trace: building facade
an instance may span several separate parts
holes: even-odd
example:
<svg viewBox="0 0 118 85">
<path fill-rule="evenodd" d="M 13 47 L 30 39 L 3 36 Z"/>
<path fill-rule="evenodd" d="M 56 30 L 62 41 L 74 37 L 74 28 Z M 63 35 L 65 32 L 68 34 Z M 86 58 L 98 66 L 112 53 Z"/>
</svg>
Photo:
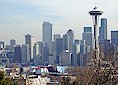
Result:
<svg viewBox="0 0 118 85">
<path fill-rule="evenodd" d="M 99 43 L 101 43 L 105 40 L 107 40 L 107 19 L 106 18 L 102 18 L 101 21 L 101 27 L 99 29 Z"/>
<path fill-rule="evenodd" d="M 29 45 L 29 51 L 30 59 L 32 62 L 33 58 L 33 52 L 34 40 L 34 36 L 29 34 L 25 35 L 25 44 Z"/>
<path fill-rule="evenodd" d="M 118 31 L 111 31 L 111 41 L 112 45 L 114 45 L 118 46 Z"/>
<path fill-rule="evenodd" d="M 52 38 L 52 24 L 49 22 L 43 22 L 43 42 L 46 43 L 46 47 L 50 48 L 49 47 L 50 42 L 51 44 Z"/>
</svg>

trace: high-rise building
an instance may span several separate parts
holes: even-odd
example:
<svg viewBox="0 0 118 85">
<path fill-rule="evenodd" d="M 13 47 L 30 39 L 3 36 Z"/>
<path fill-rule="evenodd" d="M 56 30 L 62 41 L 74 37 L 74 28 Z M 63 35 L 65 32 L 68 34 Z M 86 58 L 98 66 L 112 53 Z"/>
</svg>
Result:
<svg viewBox="0 0 118 85">
<path fill-rule="evenodd" d="M 10 41 L 10 45 L 16 45 L 16 40 L 15 39 L 11 39 Z"/>
<path fill-rule="evenodd" d="M 102 43 L 102 41 L 107 40 L 107 19 L 106 18 L 102 18 L 101 21 L 101 27 L 99 29 L 99 43 Z"/>
<path fill-rule="evenodd" d="M 15 48 L 14 61 L 14 62 L 19 63 L 21 63 L 22 59 L 21 52 L 21 46 L 19 45 L 18 44 Z"/>
<path fill-rule="evenodd" d="M 54 41 L 50 43 L 49 48 L 49 64 L 54 65 L 55 63 L 55 58 L 54 54 L 55 50 L 54 51 L 55 47 L 55 44 L 54 46 L 55 42 L 56 41 Z"/>
<path fill-rule="evenodd" d="M 61 61 L 60 59 L 61 65 L 62 65 L 66 66 L 71 65 L 71 59 L 72 55 L 69 51 L 68 53 L 68 50 L 61 52 L 61 56 L 60 54 L 61 58 Z"/>
<path fill-rule="evenodd" d="M 21 49 L 22 61 L 23 63 L 30 62 L 29 47 L 29 45 L 27 44 L 23 44 Z"/>
<path fill-rule="evenodd" d="M 41 55 L 42 54 L 43 42 L 39 41 L 40 42 L 37 42 L 39 46 L 39 54 Z"/>
<path fill-rule="evenodd" d="M 43 47 L 45 47 L 45 43 L 40 41 L 38 41 L 36 47 L 35 51 L 36 53 L 34 54 L 38 54 L 35 58 L 34 56 L 34 61 L 35 65 L 39 65 L 40 64 L 41 65 L 43 61 L 42 60 L 42 55 L 44 55 L 43 52 L 44 52 Z M 47 54 L 48 54 L 48 53 L 47 52 Z"/>
<path fill-rule="evenodd" d="M 60 64 L 60 55 L 63 50 L 63 38 L 56 38 L 55 45 L 55 52 L 54 53 L 56 64 Z"/>
<path fill-rule="evenodd" d="M 51 42 L 49 46 L 49 54 L 52 55 L 53 55 L 54 51 L 54 42 Z"/>
<path fill-rule="evenodd" d="M 72 52 L 72 45 L 74 41 L 74 33 L 70 28 L 67 32 L 67 34 L 69 38 L 68 43 L 69 41 L 69 45 L 68 48 L 69 52 L 73 53 Z"/>
<path fill-rule="evenodd" d="M 67 50 L 68 50 L 69 43 L 68 39 L 69 41 L 69 37 L 66 33 L 64 36 L 63 34 L 63 44 L 65 52 Z"/>
<path fill-rule="evenodd" d="M 52 38 L 52 24 L 49 22 L 43 22 L 43 42 L 46 43 L 46 47 L 50 48 L 49 47 L 50 42 L 51 44 Z"/>
<path fill-rule="evenodd" d="M 33 56 L 35 57 L 39 55 L 39 43 L 35 43 L 33 47 Z"/>
<path fill-rule="evenodd" d="M 45 65 L 49 63 L 49 51 L 47 47 L 43 47 L 42 50 L 42 64 Z"/>
<path fill-rule="evenodd" d="M 3 41 L 0 41 L 0 50 L 2 50 L 3 49 L 5 45 Z"/>
<path fill-rule="evenodd" d="M 92 30 L 92 27 L 84 27 L 84 33 L 86 33 L 90 32 L 91 34 Z"/>
<path fill-rule="evenodd" d="M 84 57 L 85 54 L 81 53 L 80 53 L 78 54 L 77 55 L 77 64 L 81 67 L 85 66 L 84 65 L 84 60 L 85 62 Z"/>
<path fill-rule="evenodd" d="M 89 45 L 92 49 L 92 40 L 93 42 L 92 37 L 93 37 L 92 34 L 92 27 L 84 27 L 84 33 L 82 35 L 82 40 L 84 41 L 85 39 L 85 43 L 88 48 Z"/>
<path fill-rule="evenodd" d="M 29 51 L 30 59 L 32 62 L 33 58 L 33 50 L 34 40 L 34 36 L 29 34 L 25 35 L 25 44 L 29 45 Z"/>
<path fill-rule="evenodd" d="M 87 54 L 85 53 L 90 52 L 90 50 L 93 46 L 93 40 L 92 27 L 84 27 L 84 33 L 82 33 L 82 48 L 81 46 L 82 50 L 82 53 Z M 88 49 L 88 50 L 87 51 L 87 49 Z"/>
<path fill-rule="evenodd" d="M 72 52 L 71 63 L 73 66 L 77 66 L 77 44 L 73 43 L 72 46 Z"/>
<path fill-rule="evenodd" d="M 6 45 L 6 48 L 5 49 L 10 52 L 14 52 L 14 49 L 16 45 Z"/>
<path fill-rule="evenodd" d="M 111 44 L 117 46 L 118 46 L 118 31 L 111 31 Z"/>
<path fill-rule="evenodd" d="M 8 59 L 9 59 L 10 63 L 14 63 L 14 56 L 15 52 L 9 52 L 9 50 L 6 54 Z"/>
<path fill-rule="evenodd" d="M 54 34 L 54 41 L 56 41 L 56 38 L 61 38 L 61 35 L 59 34 Z"/>
<path fill-rule="evenodd" d="M 14 52 L 14 49 L 16 45 L 16 40 L 15 39 L 11 39 L 10 41 L 10 45 L 6 45 L 6 50 L 10 52 Z"/>
<path fill-rule="evenodd" d="M 112 46 L 110 42 L 110 40 L 106 40 L 105 38 L 105 40 L 101 42 L 99 46 L 100 46 L 100 49 L 103 55 L 102 58 L 103 56 L 104 60 L 109 60 L 109 54 L 112 48 Z"/>
</svg>

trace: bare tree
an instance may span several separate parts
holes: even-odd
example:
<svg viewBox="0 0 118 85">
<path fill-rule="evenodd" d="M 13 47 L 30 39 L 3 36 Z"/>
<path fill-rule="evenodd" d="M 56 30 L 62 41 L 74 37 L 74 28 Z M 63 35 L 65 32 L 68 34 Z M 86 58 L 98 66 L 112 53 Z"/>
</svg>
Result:
<svg viewBox="0 0 118 85">
<path fill-rule="evenodd" d="M 118 49 L 115 53 L 114 51 L 110 49 L 107 53 L 106 51 L 107 55 L 107 56 L 104 54 L 102 50 L 100 50 L 99 55 L 99 59 L 97 59 L 95 55 L 96 55 L 95 50 L 92 50 L 91 55 L 91 61 L 88 63 L 90 64 L 84 67 L 69 67 L 72 69 L 69 69 L 70 73 L 69 74 L 75 73 L 74 74 L 75 77 L 76 75 L 76 82 L 78 82 L 80 83 L 75 85 L 80 85 L 78 84 L 83 85 L 117 85 L 118 83 Z M 107 60 L 105 60 L 105 57 L 107 57 Z"/>
</svg>

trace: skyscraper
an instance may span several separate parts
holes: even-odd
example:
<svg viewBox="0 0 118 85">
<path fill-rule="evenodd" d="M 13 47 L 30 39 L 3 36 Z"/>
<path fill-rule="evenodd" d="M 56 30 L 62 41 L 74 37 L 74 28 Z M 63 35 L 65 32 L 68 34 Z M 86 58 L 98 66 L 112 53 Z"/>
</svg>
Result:
<svg viewBox="0 0 118 85">
<path fill-rule="evenodd" d="M 29 51 L 30 59 L 32 62 L 33 58 L 33 50 L 34 40 L 34 36 L 29 34 L 25 35 L 25 44 L 29 45 Z"/>
<path fill-rule="evenodd" d="M 67 33 L 69 40 L 68 39 L 69 44 L 68 48 L 69 52 L 73 53 L 72 52 L 72 45 L 74 41 L 74 33 L 70 28 L 67 32 Z"/>
<path fill-rule="evenodd" d="M 16 45 L 16 40 L 15 39 L 11 39 L 10 41 L 10 45 Z"/>
<path fill-rule="evenodd" d="M 60 54 L 61 57 L 60 59 L 61 65 L 62 65 L 66 66 L 71 65 L 71 59 L 72 55 L 69 51 L 68 53 L 68 50 L 61 52 L 61 56 Z"/>
<path fill-rule="evenodd" d="M 118 46 L 118 31 L 111 31 L 111 44 L 117 46 Z"/>
<path fill-rule="evenodd" d="M 73 43 L 72 46 L 72 52 L 71 63 L 73 66 L 77 66 L 77 44 Z"/>
<path fill-rule="evenodd" d="M 55 45 L 55 53 L 54 51 L 55 54 L 54 55 L 56 60 L 56 64 L 59 64 L 60 62 L 60 57 L 61 53 L 63 50 L 63 38 L 56 38 Z"/>
<path fill-rule="evenodd" d="M 54 34 L 54 40 L 55 42 L 57 38 L 61 38 L 61 35 L 59 34 Z"/>
<path fill-rule="evenodd" d="M 93 37 L 92 34 L 92 27 L 84 27 L 84 33 L 82 35 L 83 42 L 85 39 L 85 43 L 88 48 L 89 45 L 92 49 L 92 40 L 93 42 L 92 37 Z"/>
<path fill-rule="evenodd" d="M 102 18 L 101 21 L 101 27 L 99 29 L 99 43 L 102 43 L 102 41 L 107 40 L 107 19 L 106 18 Z"/>
<path fill-rule="evenodd" d="M 49 51 L 47 47 L 43 47 L 42 50 L 42 64 L 45 65 L 49 63 Z"/>
<path fill-rule="evenodd" d="M 91 34 L 92 30 L 92 27 L 84 27 L 84 33 L 90 32 Z"/>
<path fill-rule="evenodd" d="M 30 62 L 29 47 L 29 45 L 27 44 L 23 44 L 21 49 L 22 61 L 23 63 Z"/>
<path fill-rule="evenodd" d="M 66 35 L 63 35 L 63 44 L 65 52 L 67 50 L 68 50 L 69 43 L 68 39 L 69 41 L 69 37 L 68 34 L 64 34 Z"/>
<path fill-rule="evenodd" d="M 50 42 L 51 44 L 52 38 L 52 24 L 49 22 L 43 22 L 43 42 L 46 43 L 46 47 L 50 48 L 49 47 Z"/>
<path fill-rule="evenodd" d="M 35 57 L 39 55 L 39 43 L 35 43 L 33 47 L 33 56 Z"/>
<path fill-rule="evenodd" d="M 0 50 L 2 50 L 3 49 L 5 45 L 3 41 L 0 41 Z"/>
<path fill-rule="evenodd" d="M 22 59 L 21 52 L 21 46 L 19 45 L 18 44 L 15 48 L 14 61 L 14 62 L 21 63 Z"/>
<path fill-rule="evenodd" d="M 16 45 L 16 40 L 15 39 L 11 39 L 10 41 L 10 45 L 6 45 L 6 50 L 11 51 L 9 52 L 14 52 L 14 49 Z"/>
<path fill-rule="evenodd" d="M 52 55 L 53 55 L 54 51 L 54 42 L 51 42 L 49 46 L 49 54 Z"/>
</svg>

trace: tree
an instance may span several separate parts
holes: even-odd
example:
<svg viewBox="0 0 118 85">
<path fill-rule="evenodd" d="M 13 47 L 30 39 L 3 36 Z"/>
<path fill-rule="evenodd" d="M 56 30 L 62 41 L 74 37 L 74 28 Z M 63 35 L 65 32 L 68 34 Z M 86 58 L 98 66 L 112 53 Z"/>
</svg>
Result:
<svg viewBox="0 0 118 85">
<path fill-rule="evenodd" d="M 0 85 L 17 85 L 17 82 L 14 82 L 12 79 L 5 77 L 5 73 L 2 71 L 0 71 Z"/>
<path fill-rule="evenodd" d="M 0 71 L 0 81 L 2 81 L 3 80 L 5 75 L 3 71 Z"/>
<path fill-rule="evenodd" d="M 102 51 L 100 49 L 99 58 L 99 59 L 96 58 L 96 54 L 94 50 L 91 53 L 91 62 L 90 60 L 89 65 L 87 65 L 84 67 L 75 67 L 77 68 L 72 67 L 70 71 L 71 71 L 69 74 L 72 74 L 71 72 L 74 72 L 74 73 L 76 77 L 76 81 L 78 81 L 82 84 L 80 85 L 117 85 L 118 83 L 118 51 L 116 52 L 112 51 L 114 50 L 108 50 L 110 51 L 106 53 L 109 53 L 107 54 L 108 60 L 105 60 L 104 57 L 106 57 Z"/>
</svg>

